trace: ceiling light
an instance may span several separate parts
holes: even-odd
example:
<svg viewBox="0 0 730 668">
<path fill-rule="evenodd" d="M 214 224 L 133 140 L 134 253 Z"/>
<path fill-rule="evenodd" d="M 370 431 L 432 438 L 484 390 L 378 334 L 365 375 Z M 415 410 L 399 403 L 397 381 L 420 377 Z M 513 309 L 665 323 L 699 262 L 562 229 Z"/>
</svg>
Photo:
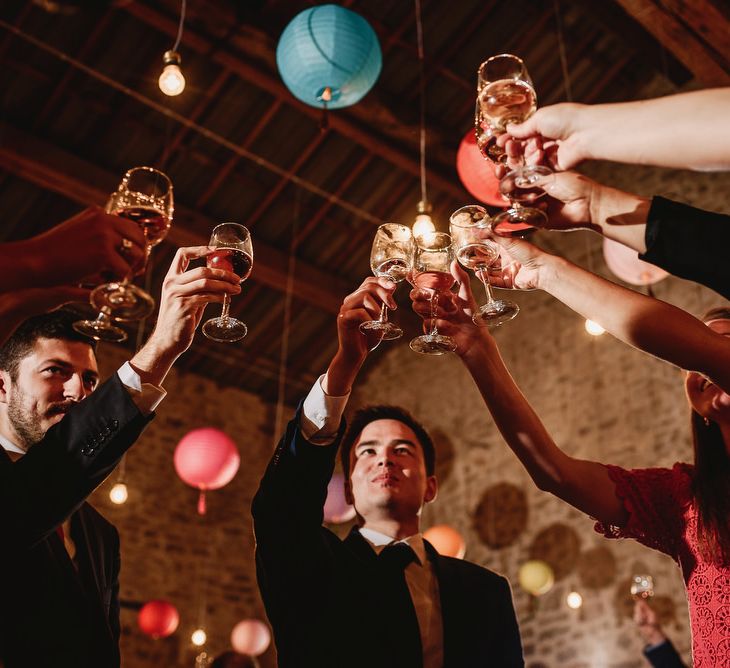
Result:
<svg viewBox="0 0 730 668">
<path fill-rule="evenodd" d="M 115 504 L 119 505 L 123 504 L 127 501 L 128 497 L 128 490 L 126 484 L 122 482 L 119 482 L 114 485 L 110 491 L 109 496 L 111 501 Z"/>
<path fill-rule="evenodd" d="M 176 96 L 182 93 L 185 87 L 185 79 L 180 68 L 181 58 L 177 52 L 170 50 L 165 53 L 163 58 L 164 68 L 160 76 L 158 81 L 160 89 L 163 93 L 169 96 Z"/>
<path fill-rule="evenodd" d="M 602 335 L 606 331 L 603 327 L 593 320 L 587 319 L 585 322 L 585 328 L 588 333 L 594 336 Z"/>
</svg>

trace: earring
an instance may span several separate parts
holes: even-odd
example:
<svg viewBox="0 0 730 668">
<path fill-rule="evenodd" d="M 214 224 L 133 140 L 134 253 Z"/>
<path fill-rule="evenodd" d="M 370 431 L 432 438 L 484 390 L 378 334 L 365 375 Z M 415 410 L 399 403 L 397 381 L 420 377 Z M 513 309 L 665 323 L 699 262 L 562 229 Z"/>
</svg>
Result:
<svg viewBox="0 0 730 668">
<path fill-rule="evenodd" d="M 710 421 L 708 417 L 704 416 L 703 419 L 703 421 L 706 427 L 709 427 L 710 425 Z"/>
</svg>

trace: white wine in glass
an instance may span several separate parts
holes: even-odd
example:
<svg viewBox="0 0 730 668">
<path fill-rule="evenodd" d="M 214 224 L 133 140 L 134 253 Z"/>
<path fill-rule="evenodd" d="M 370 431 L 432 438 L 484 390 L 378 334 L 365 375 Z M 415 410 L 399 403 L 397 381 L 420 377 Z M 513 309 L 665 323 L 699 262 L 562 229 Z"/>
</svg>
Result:
<svg viewBox="0 0 730 668">
<path fill-rule="evenodd" d="M 247 228 L 237 223 L 228 222 L 216 226 L 211 235 L 209 246 L 217 248 L 207 256 L 207 264 L 208 268 L 222 269 L 232 272 L 238 276 L 241 282 L 245 281 L 250 275 L 253 264 L 253 251 L 251 237 Z M 221 316 L 207 320 L 203 325 L 202 331 L 205 336 L 214 341 L 230 343 L 240 340 L 246 336 L 248 329 L 245 323 L 229 315 L 230 303 L 230 296 L 225 293 Z"/>
<path fill-rule="evenodd" d="M 371 269 L 375 277 L 385 277 L 397 284 L 404 280 L 412 268 L 415 244 L 411 228 L 395 223 L 386 223 L 378 227 L 373 242 L 370 259 Z M 383 302 L 379 319 L 362 323 L 359 329 L 365 333 L 373 331 L 382 333 L 382 339 L 391 340 L 399 338 L 403 335 L 403 331 L 400 327 L 388 320 L 388 308 Z"/>
</svg>

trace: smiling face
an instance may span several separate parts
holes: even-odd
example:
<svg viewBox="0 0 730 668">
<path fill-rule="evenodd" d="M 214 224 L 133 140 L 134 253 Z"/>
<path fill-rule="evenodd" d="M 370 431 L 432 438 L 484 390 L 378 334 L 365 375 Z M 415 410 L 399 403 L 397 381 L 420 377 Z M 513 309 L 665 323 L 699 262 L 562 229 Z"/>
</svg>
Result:
<svg viewBox="0 0 730 668">
<path fill-rule="evenodd" d="M 689 372 L 686 377 L 685 382 L 686 393 L 693 410 L 703 417 L 706 417 L 715 422 L 730 422 L 730 395 L 724 392 L 716 385 L 700 374 L 693 372 Z M 716 319 L 708 322 L 707 326 L 717 333 L 730 337 L 730 319 Z"/>
<path fill-rule="evenodd" d="M 356 440 L 350 452 L 350 477 L 346 490 L 350 501 L 354 504 L 359 516 L 365 520 L 390 519 L 401 521 L 415 521 L 424 503 L 434 500 L 437 490 L 436 476 L 427 474 L 423 450 L 413 430 L 402 422 L 392 419 L 380 419 L 367 424 Z"/>
<path fill-rule="evenodd" d="M 42 439 L 48 429 L 62 419 L 66 411 L 76 403 L 82 400 L 97 387 L 99 376 L 94 352 L 88 343 L 58 339 L 38 338 L 30 353 L 20 360 L 14 380 L 9 372 L 0 370 L 0 415 L 8 437 L 20 447 L 26 450 Z"/>
</svg>

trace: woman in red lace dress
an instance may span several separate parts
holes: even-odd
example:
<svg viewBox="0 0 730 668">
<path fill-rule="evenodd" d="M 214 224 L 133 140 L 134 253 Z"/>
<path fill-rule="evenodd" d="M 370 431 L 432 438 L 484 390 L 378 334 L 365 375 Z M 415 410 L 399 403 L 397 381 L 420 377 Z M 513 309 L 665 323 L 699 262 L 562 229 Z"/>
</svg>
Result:
<svg viewBox="0 0 730 668">
<path fill-rule="evenodd" d="M 672 468 L 628 470 L 572 457 L 559 449 L 509 374 L 487 329 L 474 326 L 470 317 L 475 307 L 468 276 L 456 264 L 451 268 L 459 284 L 459 294 L 439 302 L 439 331 L 456 339 L 458 354 L 474 379 L 500 431 L 540 489 L 548 491 L 598 520 L 596 529 L 608 537 L 630 537 L 673 557 L 683 571 L 689 601 L 695 668 L 730 665 L 730 428 L 730 309 L 720 309 L 710 314 L 705 323 L 670 305 L 616 285 L 519 239 L 500 239 L 504 254 L 515 261 L 492 281 L 505 287 L 541 288 L 629 344 L 688 370 L 685 389 L 691 407 L 695 457 L 695 465 L 677 464 Z M 411 293 L 417 313 L 429 317 L 429 300 L 416 289 Z"/>
</svg>

